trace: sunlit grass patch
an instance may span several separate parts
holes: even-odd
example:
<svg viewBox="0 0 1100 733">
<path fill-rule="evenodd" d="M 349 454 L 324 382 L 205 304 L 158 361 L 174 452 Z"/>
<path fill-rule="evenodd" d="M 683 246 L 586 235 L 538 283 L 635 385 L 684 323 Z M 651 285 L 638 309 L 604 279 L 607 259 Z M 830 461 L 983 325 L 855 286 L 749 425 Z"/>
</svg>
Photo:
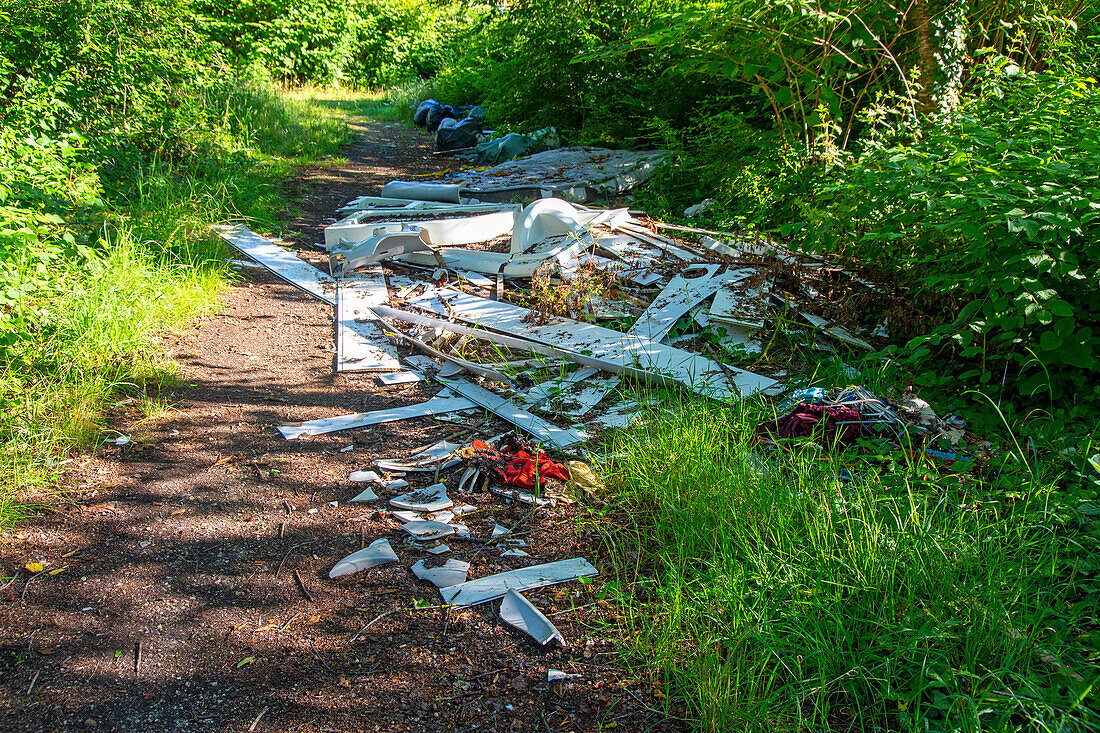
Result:
<svg viewBox="0 0 1100 733">
<path fill-rule="evenodd" d="M 838 459 L 809 442 L 780 453 L 755 449 L 753 429 L 769 408 L 749 402 L 737 406 L 667 405 L 614 441 L 608 472 L 619 506 L 638 526 L 635 543 L 617 549 L 621 584 L 634 590 L 621 595 L 624 623 L 635 637 L 642 664 L 655 666 L 700 730 L 1087 730 L 1100 722 L 1090 693 L 1098 671 L 1095 639 L 1097 603 L 1090 572 L 1082 572 L 1077 520 L 1052 510 L 1053 481 L 1025 470 L 984 482 L 937 476 L 903 461 L 881 476 L 873 463 Z M 852 480 L 841 479 L 841 467 L 851 471 Z"/>
</svg>

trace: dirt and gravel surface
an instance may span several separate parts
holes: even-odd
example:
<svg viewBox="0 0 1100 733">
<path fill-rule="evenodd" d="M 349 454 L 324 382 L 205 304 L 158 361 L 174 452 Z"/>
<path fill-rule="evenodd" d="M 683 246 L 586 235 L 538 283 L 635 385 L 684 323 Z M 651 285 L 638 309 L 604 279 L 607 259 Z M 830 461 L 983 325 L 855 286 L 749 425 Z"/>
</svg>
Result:
<svg viewBox="0 0 1100 733">
<path fill-rule="evenodd" d="M 283 423 L 420 402 L 438 389 L 425 384 L 382 389 L 370 375 L 334 374 L 331 309 L 260 270 L 249 268 L 224 295 L 220 309 L 190 330 L 164 339 L 181 369 L 181 383 L 160 395 L 169 408 L 149 419 L 124 401 L 108 411 L 107 424 L 132 440 L 74 460 L 63 475 L 64 502 L 0 537 L 0 576 L 16 578 L 0 589 L 0 731 L 509 731 L 678 730 L 682 726 L 658 711 L 666 707 L 654 680 L 622 668 L 610 607 L 600 598 L 601 580 L 555 586 L 527 594 L 556 624 L 570 644 L 545 648 L 496 618 L 496 603 L 458 611 L 442 608 L 435 586 L 416 579 L 407 568 L 427 555 L 403 544 L 398 522 L 385 512 L 346 502 L 363 487 L 348 481 L 349 472 L 442 439 L 465 439 L 473 433 L 454 424 L 423 419 L 286 442 L 274 428 Z M 302 210 L 284 241 L 309 249 L 340 205 L 391 180 L 432 173 L 451 164 L 431 157 L 427 135 L 405 126 L 359 121 L 346 162 L 306 171 L 286 188 Z M 469 578 L 578 555 L 603 568 L 597 524 L 577 521 L 589 512 L 583 503 L 538 510 L 527 522 L 529 558 L 506 557 L 475 543 L 452 542 L 453 556 L 472 562 Z M 326 574 L 338 559 L 381 536 L 390 539 L 402 561 L 333 581 Z M 486 537 L 495 522 L 511 527 L 527 510 L 480 492 L 453 496 L 484 510 L 464 519 L 474 537 Z M 579 676 L 565 681 L 547 682 L 550 667 Z M 25 564 L 42 563 L 46 572 L 32 576 Z M 411 477 L 413 487 L 431 483 L 434 476 Z"/>
</svg>

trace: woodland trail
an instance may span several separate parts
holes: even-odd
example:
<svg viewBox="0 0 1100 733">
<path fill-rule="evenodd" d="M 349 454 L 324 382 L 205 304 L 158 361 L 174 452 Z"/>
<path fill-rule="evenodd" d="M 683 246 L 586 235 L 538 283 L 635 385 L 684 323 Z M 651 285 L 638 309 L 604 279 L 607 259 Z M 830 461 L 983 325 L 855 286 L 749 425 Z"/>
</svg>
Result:
<svg viewBox="0 0 1100 733">
<path fill-rule="evenodd" d="M 454 434 L 455 426 L 422 418 L 288 443 L 274 430 L 276 424 L 421 402 L 432 390 L 424 383 L 384 388 L 368 375 L 332 372 L 332 319 L 328 308 L 260 269 L 246 268 L 222 298 L 220 309 L 187 332 L 168 335 L 164 344 L 181 367 L 181 382 L 159 395 L 168 408 L 156 419 L 142 419 L 132 404 L 119 403 L 107 413 L 107 425 L 132 439 L 71 463 L 63 478 L 64 502 L 2 536 L 0 561 L 10 572 L 36 561 L 63 572 L 33 577 L 25 569 L 0 594 L 0 729 L 11 731 L 504 731 L 679 730 L 681 725 L 660 714 L 659 682 L 622 669 L 609 608 L 598 596 L 601 582 L 547 588 L 533 594 L 571 644 L 545 648 L 500 622 L 489 604 L 457 612 L 440 609 L 437 590 L 408 572 L 414 558 L 331 582 L 326 573 L 335 561 L 373 539 L 393 534 L 396 523 L 384 513 L 345 503 L 359 489 L 347 480 L 349 472 Z M 404 126 L 359 121 L 345 162 L 307 171 L 285 185 L 302 212 L 289 228 L 298 246 L 323 241 L 322 229 L 340 205 L 393 179 L 437 171 L 445 164 L 431 157 L 428 136 Z M 574 505 L 550 510 L 528 538 L 530 552 L 542 562 L 582 554 L 602 566 L 597 529 L 572 520 L 583 508 Z M 469 519 L 471 529 L 521 516 L 523 509 L 496 504 L 494 516 Z M 517 567 L 474 552 L 472 577 Z M 571 681 L 547 683 L 548 667 L 579 675 Z M 321 254 L 304 246 L 301 251 L 320 266 Z M 490 496 L 471 496 L 480 507 L 494 503 Z"/>
</svg>

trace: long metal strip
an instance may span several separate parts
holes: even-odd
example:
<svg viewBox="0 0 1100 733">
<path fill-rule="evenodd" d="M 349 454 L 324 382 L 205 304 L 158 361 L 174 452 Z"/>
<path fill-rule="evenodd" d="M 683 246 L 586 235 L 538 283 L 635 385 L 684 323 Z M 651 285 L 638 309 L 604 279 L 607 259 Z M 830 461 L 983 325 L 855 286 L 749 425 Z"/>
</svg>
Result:
<svg viewBox="0 0 1100 733">
<path fill-rule="evenodd" d="M 574 429 L 562 429 L 518 407 L 509 400 L 483 388 L 461 379 L 438 379 L 452 390 L 543 441 L 551 443 L 559 449 L 564 449 L 587 440 L 588 436 L 582 431 Z"/>
<path fill-rule="evenodd" d="M 433 415 L 439 415 L 473 408 L 477 406 L 473 401 L 460 397 L 436 397 L 421 403 L 384 410 L 350 414 L 279 426 L 278 431 L 288 440 L 296 439 L 304 435 L 316 435 L 389 422 Z"/>
</svg>

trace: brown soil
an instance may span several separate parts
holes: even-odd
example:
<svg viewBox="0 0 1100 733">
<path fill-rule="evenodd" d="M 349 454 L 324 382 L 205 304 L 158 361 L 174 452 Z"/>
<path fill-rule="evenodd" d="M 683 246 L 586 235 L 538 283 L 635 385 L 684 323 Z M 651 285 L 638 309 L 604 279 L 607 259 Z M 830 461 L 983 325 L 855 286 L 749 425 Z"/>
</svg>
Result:
<svg viewBox="0 0 1100 733">
<path fill-rule="evenodd" d="M 164 417 L 143 420 L 132 405 L 119 405 L 107 416 L 109 424 L 133 440 L 81 458 L 63 478 L 67 501 L 1 537 L 0 575 L 18 578 L 0 590 L 0 729 L 7 731 L 102 730 L 133 731 L 497 731 L 680 730 L 680 724 L 655 711 L 665 707 L 651 677 L 622 669 L 610 608 L 598 595 L 603 581 L 565 584 L 527 594 L 560 628 L 570 645 L 544 648 L 496 618 L 496 602 L 461 611 L 441 609 L 438 590 L 410 574 L 408 567 L 427 555 L 404 544 L 398 523 L 383 512 L 345 502 L 363 487 L 347 481 L 349 472 L 454 434 L 455 425 L 421 419 L 287 442 L 274 429 L 275 424 L 420 402 L 439 389 L 427 384 L 381 389 L 370 375 L 333 374 L 331 309 L 260 270 L 250 269 L 225 293 L 219 312 L 165 342 L 182 368 L 183 382 L 161 395 L 172 407 Z M 344 164 L 306 171 L 286 188 L 303 212 L 290 227 L 298 244 L 318 242 L 338 206 L 395 178 L 428 173 L 451 164 L 431 158 L 426 135 L 409 127 L 363 123 Z M 574 505 L 540 510 L 530 518 L 529 558 L 506 558 L 482 545 L 453 541 L 451 556 L 471 561 L 470 579 L 539 562 L 582 555 L 603 568 L 597 530 L 576 521 L 588 508 Z M 389 538 L 402 562 L 332 581 L 326 573 L 338 559 L 381 536 Z M 452 497 L 485 509 L 465 521 L 474 537 L 487 537 L 494 522 L 511 526 L 526 513 L 483 492 Z M 549 667 L 580 675 L 571 681 L 547 683 Z M 35 576 L 22 568 L 32 561 L 63 572 Z M 414 488 L 432 483 L 431 473 L 410 476 Z M 485 421 L 487 435 L 502 428 Z M 440 477 L 457 485 L 456 473 Z"/>
</svg>

